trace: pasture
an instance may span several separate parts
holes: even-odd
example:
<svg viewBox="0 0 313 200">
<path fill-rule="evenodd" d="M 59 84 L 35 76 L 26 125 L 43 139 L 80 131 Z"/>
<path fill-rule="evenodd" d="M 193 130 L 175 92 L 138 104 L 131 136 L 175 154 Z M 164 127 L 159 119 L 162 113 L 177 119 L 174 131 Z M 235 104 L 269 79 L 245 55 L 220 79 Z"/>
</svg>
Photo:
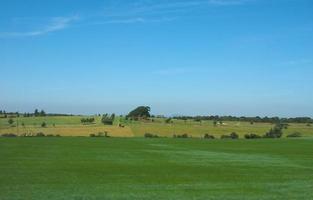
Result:
<svg viewBox="0 0 313 200">
<path fill-rule="evenodd" d="M 0 138 L 0 200 L 31 199 L 97 200 L 102 199 L 194 199 L 249 200 L 272 199 L 282 200 L 289 199 L 298 200 L 313 199 L 313 142 L 312 138 L 291 139 L 237 140 L 211 140 L 162 138 L 158 139 L 132 138 L 88 138 L 80 137 L 40 138 L 34 137 L 30 138 L 21 137 L 17 138 Z"/>
<path fill-rule="evenodd" d="M 45 134 L 58 134 L 62 136 L 87 136 L 101 132 L 108 132 L 109 135 L 113 137 L 142 137 L 146 133 L 152 133 L 164 137 L 171 137 L 175 134 L 187 134 L 193 137 L 203 137 L 203 135 L 207 133 L 219 137 L 224 134 L 229 134 L 232 132 L 237 132 L 241 138 L 244 134 L 253 133 L 262 135 L 272 128 L 274 124 L 266 123 L 257 123 L 251 124 L 248 122 L 230 121 L 226 121 L 221 125 L 214 126 L 212 121 L 202 121 L 201 123 L 191 120 L 184 121 L 182 120 L 173 120 L 173 123 L 165 124 L 165 119 L 155 118 L 153 120 L 141 121 L 128 121 L 120 117 L 116 117 L 113 125 L 102 125 L 100 116 L 91 116 L 95 118 L 95 123 L 89 124 L 81 124 L 80 119 L 85 116 L 49 116 L 45 117 L 25 117 L 13 118 L 14 122 L 11 126 L 8 122 L 8 118 L 0 118 L 0 134 L 9 133 L 21 134 L 28 133 L 34 134 L 42 131 Z M 313 136 L 313 126 L 309 126 L 304 123 L 290 123 L 288 129 L 283 130 L 285 136 L 295 132 L 299 132 L 304 136 Z M 44 129 L 41 125 L 44 121 L 47 125 Z M 120 122 L 125 127 L 119 127 Z"/>
</svg>

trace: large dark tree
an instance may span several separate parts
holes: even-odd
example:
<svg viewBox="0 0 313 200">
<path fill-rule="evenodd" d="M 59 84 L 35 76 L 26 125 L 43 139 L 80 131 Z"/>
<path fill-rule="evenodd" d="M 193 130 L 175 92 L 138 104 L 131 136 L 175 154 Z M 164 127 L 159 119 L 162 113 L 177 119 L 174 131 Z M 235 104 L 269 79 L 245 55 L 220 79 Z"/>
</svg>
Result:
<svg viewBox="0 0 313 200">
<path fill-rule="evenodd" d="M 129 118 L 137 120 L 141 118 L 145 119 L 150 117 L 150 110 L 151 110 L 149 106 L 140 106 L 130 112 L 127 116 L 127 118 Z"/>
</svg>

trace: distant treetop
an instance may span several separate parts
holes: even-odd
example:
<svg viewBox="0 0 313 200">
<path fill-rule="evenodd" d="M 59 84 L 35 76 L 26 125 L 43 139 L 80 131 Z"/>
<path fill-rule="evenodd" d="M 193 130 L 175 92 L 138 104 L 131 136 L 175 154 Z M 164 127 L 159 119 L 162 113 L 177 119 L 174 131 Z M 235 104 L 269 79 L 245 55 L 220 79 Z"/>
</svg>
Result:
<svg viewBox="0 0 313 200">
<path fill-rule="evenodd" d="M 146 119 L 144 118 L 149 118 L 150 116 L 150 110 L 151 110 L 149 106 L 140 106 L 130 112 L 127 116 L 127 118 L 131 118 L 137 120 L 141 118 Z"/>
</svg>

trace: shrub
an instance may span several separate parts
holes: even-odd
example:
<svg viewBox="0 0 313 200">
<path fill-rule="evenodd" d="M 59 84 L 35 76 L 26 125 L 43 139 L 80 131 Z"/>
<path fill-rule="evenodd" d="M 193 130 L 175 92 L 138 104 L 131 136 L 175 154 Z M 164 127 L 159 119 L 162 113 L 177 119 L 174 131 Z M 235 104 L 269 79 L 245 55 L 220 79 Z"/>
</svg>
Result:
<svg viewBox="0 0 313 200">
<path fill-rule="evenodd" d="M 113 115 L 110 116 L 106 114 L 102 116 L 101 122 L 105 125 L 113 125 L 114 120 L 115 116 L 116 115 L 111 114 Z"/>
<path fill-rule="evenodd" d="M 246 134 L 243 136 L 247 139 L 258 139 L 262 137 L 260 136 L 252 133 L 250 134 Z"/>
<path fill-rule="evenodd" d="M 206 134 L 204 135 L 204 139 L 214 139 L 216 138 L 212 135 Z"/>
<path fill-rule="evenodd" d="M 91 134 L 88 136 L 93 137 L 110 137 L 107 132 L 99 132 L 96 134 Z"/>
<path fill-rule="evenodd" d="M 239 136 L 236 132 L 232 132 L 230 135 L 231 138 L 234 139 L 238 139 L 239 137 Z"/>
<path fill-rule="evenodd" d="M 156 134 L 149 133 L 145 133 L 144 136 L 146 138 L 157 138 L 160 137 Z"/>
<path fill-rule="evenodd" d="M 41 127 L 45 128 L 47 125 L 44 121 L 41 125 Z"/>
<path fill-rule="evenodd" d="M 178 135 L 174 134 L 173 137 L 176 138 L 189 138 L 189 135 L 187 134 Z"/>
<path fill-rule="evenodd" d="M 59 134 L 53 135 L 54 134 L 49 134 L 45 136 L 50 137 L 61 137 Z"/>
<path fill-rule="evenodd" d="M 94 123 L 95 119 L 96 118 L 82 118 L 81 121 L 81 123 L 85 124 L 88 123 Z"/>
<path fill-rule="evenodd" d="M 11 117 L 8 121 L 8 122 L 11 126 L 14 122 L 14 121 Z"/>
<path fill-rule="evenodd" d="M 17 137 L 17 135 L 12 133 L 5 133 L 7 134 L 2 134 L 2 137 Z"/>
<path fill-rule="evenodd" d="M 165 123 L 172 123 L 172 119 L 171 118 L 167 118 L 165 121 Z"/>
<path fill-rule="evenodd" d="M 222 134 L 221 139 L 238 139 L 239 137 L 237 133 L 235 132 L 233 132 L 229 135 L 223 135 Z"/>
<path fill-rule="evenodd" d="M 38 133 L 34 136 L 39 137 L 45 137 L 45 134 L 41 132 Z"/>
<path fill-rule="evenodd" d="M 231 136 L 229 135 L 221 135 L 221 139 L 231 139 Z"/>
<path fill-rule="evenodd" d="M 283 134 L 282 129 L 283 127 L 279 125 L 276 125 L 274 128 L 270 129 L 270 131 L 266 133 L 263 137 L 266 138 L 281 138 Z"/>
<path fill-rule="evenodd" d="M 300 137 L 302 137 L 302 134 L 298 132 L 295 132 L 286 136 L 289 138 Z"/>
</svg>

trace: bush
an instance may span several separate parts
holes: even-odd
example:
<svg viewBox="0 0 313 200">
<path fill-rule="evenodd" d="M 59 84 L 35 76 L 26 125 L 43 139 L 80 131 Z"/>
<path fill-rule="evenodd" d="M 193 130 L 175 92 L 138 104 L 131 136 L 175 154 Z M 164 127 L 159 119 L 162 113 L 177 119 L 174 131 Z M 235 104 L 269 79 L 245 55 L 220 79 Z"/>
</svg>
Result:
<svg viewBox="0 0 313 200">
<path fill-rule="evenodd" d="M 204 135 L 204 139 L 214 139 L 216 138 L 212 135 L 206 134 Z"/>
<path fill-rule="evenodd" d="M 14 121 L 11 117 L 8 121 L 8 122 L 11 126 L 14 122 Z"/>
<path fill-rule="evenodd" d="M 173 137 L 176 138 L 189 138 L 189 135 L 187 134 L 178 135 L 174 134 Z"/>
<path fill-rule="evenodd" d="M 49 134 L 45 136 L 50 137 L 61 137 L 59 134 L 53 135 L 54 134 Z"/>
<path fill-rule="evenodd" d="M 95 118 L 82 118 L 81 121 L 81 123 L 85 124 L 90 123 L 94 123 L 95 122 Z"/>
<path fill-rule="evenodd" d="M 221 139 L 238 139 L 239 137 L 237 133 L 235 132 L 233 132 L 229 135 L 223 135 L 222 134 Z"/>
<path fill-rule="evenodd" d="M 169 124 L 167 123 L 172 123 L 172 120 L 173 119 L 169 118 L 165 120 L 165 123 Z"/>
<path fill-rule="evenodd" d="M 243 136 L 247 139 L 259 139 L 263 137 L 260 136 L 252 133 L 250 134 L 246 134 Z"/>
<path fill-rule="evenodd" d="M 156 134 L 149 133 L 145 133 L 144 136 L 146 138 L 157 138 L 160 137 Z"/>
<path fill-rule="evenodd" d="M 38 133 L 34 136 L 39 137 L 45 137 L 45 134 L 41 132 Z"/>
<path fill-rule="evenodd" d="M 44 121 L 41 125 L 41 127 L 45 128 L 47 125 Z"/>
<path fill-rule="evenodd" d="M 283 127 L 278 125 L 277 124 L 274 128 L 270 129 L 270 131 L 266 133 L 263 137 L 266 138 L 281 138 L 283 134 L 282 129 Z"/>
<path fill-rule="evenodd" d="M 107 114 L 106 114 L 102 116 L 101 122 L 105 125 L 113 125 L 114 120 L 115 118 L 115 114 L 112 114 L 111 116 Z"/>
<path fill-rule="evenodd" d="M 2 134 L 2 137 L 17 137 L 17 135 L 12 133 L 5 133 L 7 134 Z"/>
<path fill-rule="evenodd" d="M 221 135 L 221 139 L 231 139 L 231 136 L 229 135 Z"/>
<path fill-rule="evenodd" d="M 295 132 L 286 136 L 289 138 L 300 137 L 302 137 L 302 134 L 298 132 Z"/>
<path fill-rule="evenodd" d="M 93 137 L 110 137 L 107 132 L 99 132 L 96 134 L 91 134 L 88 136 Z"/>
<path fill-rule="evenodd" d="M 231 138 L 234 139 L 238 139 L 239 137 L 239 136 L 236 132 L 232 132 L 230 135 Z"/>
</svg>

